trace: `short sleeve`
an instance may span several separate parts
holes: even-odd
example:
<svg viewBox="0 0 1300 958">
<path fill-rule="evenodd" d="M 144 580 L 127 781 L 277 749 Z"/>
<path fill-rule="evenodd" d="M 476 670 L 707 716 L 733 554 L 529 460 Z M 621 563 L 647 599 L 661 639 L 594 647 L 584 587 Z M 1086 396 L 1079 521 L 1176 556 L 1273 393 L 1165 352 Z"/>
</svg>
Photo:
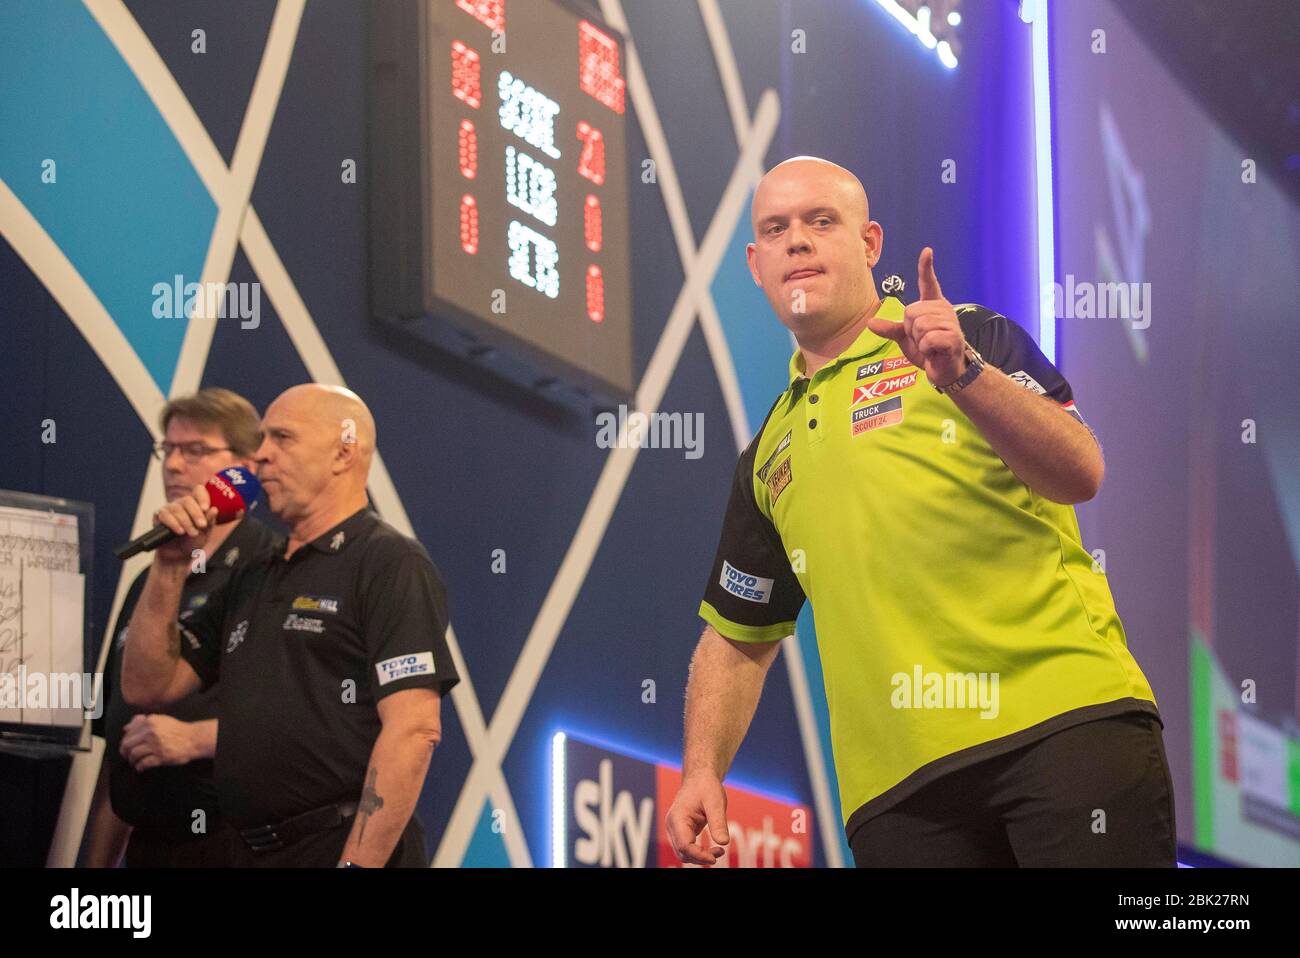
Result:
<svg viewBox="0 0 1300 958">
<path fill-rule="evenodd" d="M 756 444 L 751 444 L 737 464 L 717 551 L 699 610 L 699 616 L 726 638 L 746 642 L 772 642 L 794 633 L 795 620 L 805 600 L 804 592 L 790 565 L 775 527 L 759 510 L 754 498 L 752 469 Z"/>
<path fill-rule="evenodd" d="M 1077 410 L 1072 390 L 1066 379 L 1046 357 L 1026 330 L 1006 317 L 980 306 L 965 304 L 957 307 L 957 313 L 967 339 L 986 361 L 996 366 L 1013 381 L 1032 392 L 1051 398 L 1083 423 L 1083 418 Z"/>
<path fill-rule="evenodd" d="M 205 690 L 218 681 L 221 651 L 221 638 L 227 600 L 232 595 L 240 573 L 237 569 L 222 585 L 208 593 L 204 602 L 198 608 L 186 610 L 181 613 L 178 623 L 180 634 L 180 655 L 194 670 L 202 682 L 202 686 Z"/>
<path fill-rule="evenodd" d="M 411 688 L 432 688 L 444 696 L 460 681 L 446 642 L 448 619 L 447 591 L 433 563 L 421 548 L 408 550 L 382 568 L 368 583 L 363 597 L 364 639 L 369 660 L 371 688 L 376 701 L 393 692 Z"/>
</svg>

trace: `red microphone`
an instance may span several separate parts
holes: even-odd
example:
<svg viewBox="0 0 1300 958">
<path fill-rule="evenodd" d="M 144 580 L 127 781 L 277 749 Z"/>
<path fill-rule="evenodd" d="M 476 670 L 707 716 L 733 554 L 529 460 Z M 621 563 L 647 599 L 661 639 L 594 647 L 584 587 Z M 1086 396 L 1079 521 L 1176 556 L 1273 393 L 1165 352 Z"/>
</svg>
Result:
<svg viewBox="0 0 1300 958">
<path fill-rule="evenodd" d="M 242 467 L 233 466 L 220 471 L 205 483 L 212 506 L 217 510 L 216 523 L 221 524 L 232 521 L 256 507 L 261 493 L 261 486 L 255 475 Z M 177 533 L 160 523 L 149 531 L 114 550 L 114 556 L 124 560 L 144 551 L 151 551 L 178 537 Z"/>
</svg>

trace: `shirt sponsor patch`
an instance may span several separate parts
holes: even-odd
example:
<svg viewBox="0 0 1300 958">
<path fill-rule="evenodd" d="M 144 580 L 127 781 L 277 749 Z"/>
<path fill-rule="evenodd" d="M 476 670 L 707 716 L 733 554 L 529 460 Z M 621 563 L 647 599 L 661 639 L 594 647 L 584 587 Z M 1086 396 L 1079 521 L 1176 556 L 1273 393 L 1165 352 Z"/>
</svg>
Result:
<svg viewBox="0 0 1300 958">
<path fill-rule="evenodd" d="M 771 497 L 771 504 L 775 503 L 784 489 L 788 486 L 792 478 L 791 458 L 787 456 L 775 469 L 766 481 Z"/>
<path fill-rule="evenodd" d="M 760 481 L 765 481 L 773 463 L 790 444 L 792 434 L 792 430 L 787 432 L 773 452 L 758 471 L 757 475 Z"/>
<path fill-rule="evenodd" d="M 724 560 L 719 584 L 728 592 L 742 599 L 761 604 L 767 604 L 770 598 L 774 579 L 756 576 L 740 571 Z"/>
<path fill-rule="evenodd" d="M 308 616 L 301 616 L 295 613 L 290 613 L 287 617 L 282 628 L 287 630 L 300 631 L 323 635 L 325 624 L 323 620 Z"/>
<path fill-rule="evenodd" d="M 338 599 L 333 597 L 304 595 L 300 595 L 293 600 L 291 608 L 298 611 L 313 611 L 334 614 L 338 612 Z"/>
<path fill-rule="evenodd" d="M 390 682 L 413 676 L 435 674 L 435 667 L 432 652 L 426 651 L 394 657 L 375 664 L 380 687 Z"/>
<path fill-rule="evenodd" d="M 856 379 L 860 380 L 899 369 L 912 366 L 911 361 L 902 355 L 881 360 L 873 361 L 858 367 L 856 374 Z"/>
<path fill-rule="evenodd" d="M 867 431 L 900 423 L 903 418 L 902 397 L 900 396 L 854 410 L 851 415 L 851 435 L 856 436 Z"/>
<path fill-rule="evenodd" d="M 1008 375 L 1009 379 L 1036 394 L 1043 395 L 1046 391 L 1030 374 L 1023 370 L 1019 370 Z"/>
<path fill-rule="evenodd" d="M 919 371 L 912 372 L 878 380 L 855 388 L 851 402 L 851 407 L 878 399 L 912 386 L 917 382 Z"/>
</svg>

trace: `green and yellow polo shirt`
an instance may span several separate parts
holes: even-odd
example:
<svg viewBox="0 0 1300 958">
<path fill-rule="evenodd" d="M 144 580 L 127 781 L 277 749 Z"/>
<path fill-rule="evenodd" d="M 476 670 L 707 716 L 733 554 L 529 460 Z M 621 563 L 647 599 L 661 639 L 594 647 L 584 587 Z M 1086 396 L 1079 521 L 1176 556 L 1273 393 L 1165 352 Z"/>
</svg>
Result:
<svg viewBox="0 0 1300 958">
<path fill-rule="evenodd" d="M 791 634 L 806 596 L 812 605 L 825 685 L 841 802 L 847 832 L 949 771 L 1010 751 L 1072 725 L 1132 710 L 1158 715 L 1152 690 L 1131 653 L 1105 577 L 1083 545 L 1074 509 L 1037 495 L 1015 476 L 952 399 L 937 392 L 895 343 L 865 329 L 844 353 L 808 378 L 798 349 L 791 360 L 788 385 L 739 459 L 716 557 L 699 614 L 721 634 L 739 642 L 771 642 Z M 982 306 L 957 306 L 964 335 L 983 357 L 1023 386 L 1077 415 L 1069 385 L 1020 326 Z M 901 321 L 903 303 L 887 296 L 877 316 Z"/>
</svg>

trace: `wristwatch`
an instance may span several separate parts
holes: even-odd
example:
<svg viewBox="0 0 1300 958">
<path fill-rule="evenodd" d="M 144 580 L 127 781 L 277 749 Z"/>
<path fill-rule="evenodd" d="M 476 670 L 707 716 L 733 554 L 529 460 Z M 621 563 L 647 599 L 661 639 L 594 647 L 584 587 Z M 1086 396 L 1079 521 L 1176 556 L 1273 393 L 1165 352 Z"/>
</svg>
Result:
<svg viewBox="0 0 1300 958">
<path fill-rule="evenodd" d="M 949 395 L 963 389 L 979 376 L 985 365 L 984 359 L 968 342 L 963 340 L 964 354 L 968 362 L 968 366 L 964 373 L 956 380 L 944 386 L 935 386 L 936 391 L 942 394 Z"/>
<path fill-rule="evenodd" d="M 364 867 L 349 860 L 342 860 L 337 863 L 336 868 L 360 869 Z"/>
</svg>

